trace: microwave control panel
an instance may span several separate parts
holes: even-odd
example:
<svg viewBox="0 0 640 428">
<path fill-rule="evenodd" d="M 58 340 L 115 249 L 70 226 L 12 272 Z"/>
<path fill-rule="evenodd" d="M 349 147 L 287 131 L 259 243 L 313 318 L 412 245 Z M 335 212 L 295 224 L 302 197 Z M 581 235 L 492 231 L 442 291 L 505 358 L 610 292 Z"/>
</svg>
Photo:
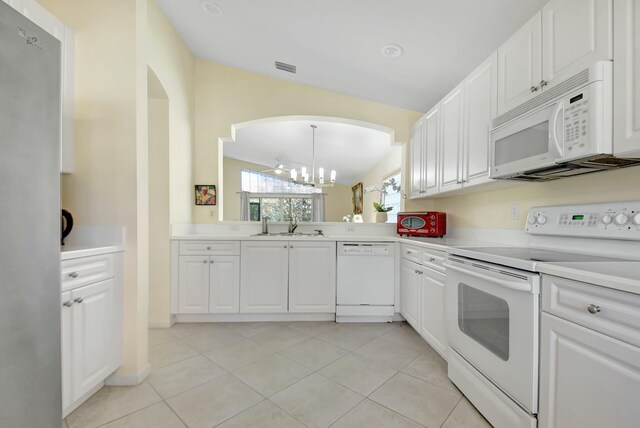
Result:
<svg viewBox="0 0 640 428">
<path fill-rule="evenodd" d="M 528 234 L 539 235 L 568 236 L 598 238 L 630 240 L 640 240 L 640 201 L 633 202 L 619 202 L 583 205 L 570 205 L 551 207 L 537 207 L 530 210 L 527 219 L 525 230 Z"/>
<path fill-rule="evenodd" d="M 584 149 L 588 141 L 589 123 L 589 108 L 588 91 L 585 91 L 571 96 L 565 99 L 564 118 L 565 133 L 564 138 L 566 154 L 570 155 Z"/>
</svg>

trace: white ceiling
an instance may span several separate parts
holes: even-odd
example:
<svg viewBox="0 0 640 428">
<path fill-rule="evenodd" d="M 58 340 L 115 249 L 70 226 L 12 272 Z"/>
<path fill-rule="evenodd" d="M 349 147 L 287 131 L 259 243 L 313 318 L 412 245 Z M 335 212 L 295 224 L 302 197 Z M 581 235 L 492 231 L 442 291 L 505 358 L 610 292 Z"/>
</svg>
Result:
<svg viewBox="0 0 640 428">
<path fill-rule="evenodd" d="M 221 16 L 213 16 L 204 12 L 199 0 L 157 0 L 160 6 L 191 49 L 198 57 L 260 73 L 384 103 L 424 112 L 433 105 L 542 7 L 548 0 L 291 0 L 212 0 L 223 12 Z M 389 60 L 381 55 L 382 46 L 390 43 L 400 44 L 404 49 L 404 57 Z M 294 75 L 274 69 L 274 60 L 297 65 L 298 73 Z"/>
<path fill-rule="evenodd" d="M 262 165 L 273 166 L 282 162 L 287 169 L 305 166 L 311 175 L 312 151 L 312 133 L 311 124 L 318 125 L 315 135 L 316 149 L 316 168 L 323 167 L 327 178 L 330 170 L 337 170 L 337 183 L 351 185 L 358 181 L 374 166 L 391 153 L 392 134 L 381 129 L 375 129 L 348 123 L 326 122 L 330 119 L 311 119 L 303 117 L 285 117 L 244 123 L 235 125 L 233 141 L 224 143 L 223 152 L 224 156 Z"/>
</svg>

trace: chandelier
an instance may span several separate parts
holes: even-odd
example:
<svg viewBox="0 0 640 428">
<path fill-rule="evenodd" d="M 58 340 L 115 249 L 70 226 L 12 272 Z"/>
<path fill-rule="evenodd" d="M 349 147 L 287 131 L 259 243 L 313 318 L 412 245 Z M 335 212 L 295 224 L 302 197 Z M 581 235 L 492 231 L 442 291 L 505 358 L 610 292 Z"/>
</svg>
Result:
<svg viewBox="0 0 640 428">
<path fill-rule="evenodd" d="M 300 167 L 300 176 L 295 168 L 290 170 L 290 177 L 292 181 L 301 184 L 317 187 L 333 187 L 336 180 L 336 171 L 331 169 L 328 184 L 325 180 L 325 173 L 324 168 L 320 167 L 317 172 L 318 172 L 317 180 L 316 182 L 315 148 L 315 131 L 318 127 L 313 124 L 309 126 L 312 128 L 312 154 L 311 177 L 306 167 Z"/>
</svg>

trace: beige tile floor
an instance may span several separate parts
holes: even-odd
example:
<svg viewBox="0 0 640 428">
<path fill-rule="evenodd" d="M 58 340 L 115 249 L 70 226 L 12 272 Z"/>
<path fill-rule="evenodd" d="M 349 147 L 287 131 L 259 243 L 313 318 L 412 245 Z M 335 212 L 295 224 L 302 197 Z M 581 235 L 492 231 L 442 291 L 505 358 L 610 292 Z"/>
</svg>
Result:
<svg viewBox="0 0 640 428">
<path fill-rule="evenodd" d="M 397 428 L 491 428 L 487 422 L 448 379 L 446 362 L 405 323 L 381 324 L 338 324 L 330 322 L 290 322 L 286 323 L 219 323 L 177 324 L 172 329 L 149 329 L 149 357 L 153 372 L 141 385 L 134 387 L 105 387 L 66 418 L 68 428 L 214 428 Z"/>
</svg>

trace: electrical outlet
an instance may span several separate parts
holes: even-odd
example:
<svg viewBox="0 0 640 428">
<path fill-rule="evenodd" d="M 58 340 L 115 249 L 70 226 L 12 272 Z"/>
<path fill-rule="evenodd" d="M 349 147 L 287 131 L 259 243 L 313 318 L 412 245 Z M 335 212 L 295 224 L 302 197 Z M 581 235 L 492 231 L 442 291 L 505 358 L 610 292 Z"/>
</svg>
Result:
<svg viewBox="0 0 640 428">
<path fill-rule="evenodd" d="M 346 228 L 346 232 L 347 232 L 351 233 L 355 231 L 355 228 L 352 226 L 347 226 Z"/>
<path fill-rule="evenodd" d="M 239 231 L 239 225 L 235 224 L 231 225 L 230 226 L 230 230 L 233 231 Z"/>
<path fill-rule="evenodd" d="M 511 205 L 511 219 L 515 221 L 518 221 L 519 219 L 519 204 L 517 203 Z"/>
<path fill-rule="evenodd" d="M 212 210 L 210 210 L 210 215 L 211 217 L 215 217 L 215 212 L 212 208 Z"/>
</svg>

